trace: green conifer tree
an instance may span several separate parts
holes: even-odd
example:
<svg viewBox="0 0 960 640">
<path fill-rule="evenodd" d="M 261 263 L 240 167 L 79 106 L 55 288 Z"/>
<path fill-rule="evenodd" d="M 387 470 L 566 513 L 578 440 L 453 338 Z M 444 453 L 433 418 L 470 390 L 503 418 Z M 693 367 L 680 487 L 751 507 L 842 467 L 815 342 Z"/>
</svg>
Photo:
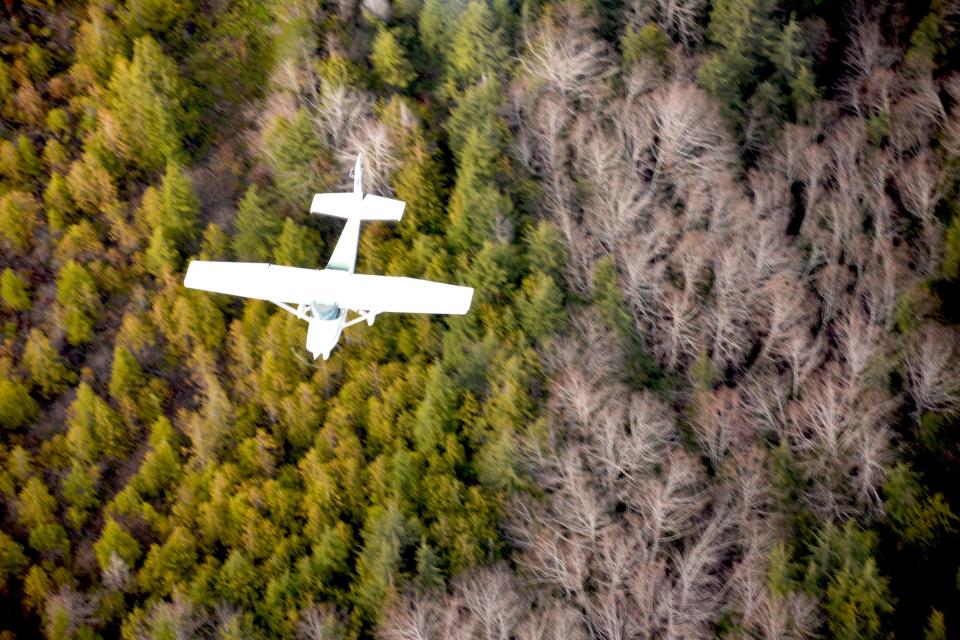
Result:
<svg viewBox="0 0 960 640">
<path fill-rule="evenodd" d="M 5 268 L 0 276 L 0 300 L 7 309 L 16 312 L 22 312 L 26 311 L 30 308 L 31 303 L 26 281 L 22 278 L 12 269 L 8 267 Z"/>
<path fill-rule="evenodd" d="M 121 459 L 132 443 L 128 441 L 128 435 L 119 417 L 103 399 L 99 397 L 87 383 L 82 382 L 77 389 L 76 397 L 68 410 L 68 428 L 66 436 L 72 456 L 79 461 L 91 464 L 99 463 L 105 458 Z"/>
<path fill-rule="evenodd" d="M 76 208 L 74 204 L 65 178 L 58 173 L 53 173 L 51 176 L 43 195 L 44 207 L 47 217 L 49 227 L 54 231 L 60 231 L 74 220 Z"/>
<path fill-rule="evenodd" d="M 31 420 L 39 412 L 39 407 L 29 394 L 29 389 L 23 384 L 5 377 L 0 377 L 0 427 L 11 429 L 19 428 Z"/>
<path fill-rule="evenodd" d="M 58 352 L 54 349 L 45 333 L 39 329 L 33 328 L 30 332 L 24 349 L 22 361 L 31 382 L 34 386 L 39 388 L 43 396 L 47 398 L 53 398 L 61 393 L 70 385 L 76 382 L 76 375 L 67 368 L 63 363 Z"/>
<path fill-rule="evenodd" d="M 33 241 L 33 236 L 38 220 L 39 205 L 31 194 L 21 191 L 10 191 L 0 196 L 0 240 L 4 241 L 12 252 L 18 255 L 23 255 L 29 248 Z"/>
<path fill-rule="evenodd" d="M 193 133 L 195 116 L 187 110 L 188 90 L 181 78 L 175 62 L 165 55 L 156 41 L 149 36 L 144 36 L 133 41 L 133 58 L 129 61 L 122 57 L 115 58 L 108 90 L 107 105 L 114 117 L 118 130 L 111 143 L 115 151 L 135 166 L 147 171 L 158 171 L 170 162 L 180 162 L 185 159 L 183 145 L 186 138 Z"/>
<path fill-rule="evenodd" d="M 370 57 L 374 69 L 380 78 L 386 83 L 402 90 L 407 88 L 414 78 L 415 74 L 394 31 L 383 28 L 380 28 L 373 42 Z"/>
<path fill-rule="evenodd" d="M 247 190 L 238 208 L 234 235 L 232 239 L 232 249 L 237 260 L 256 262 L 265 262 L 270 258 L 274 244 L 282 226 L 278 217 L 268 206 L 267 198 L 255 185 L 251 185 Z"/>
<path fill-rule="evenodd" d="M 322 243 L 318 235 L 306 227 L 299 225 L 291 218 L 287 218 L 284 223 L 273 254 L 274 262 L 278 264 L 308 268 L 315 268 L 319 266 L 319 257 Z"/>
<path fill-rule="evenodd" d="M 70 260 L 60 270 L 57 282 L 57 292 L 56 296 L 68 343 L 77 345 L 89 342 L 93 337 L 93 329 L 99 315 L 100 301 L 96 285 L 88 270 L 80 264 Z"/>
</svg>

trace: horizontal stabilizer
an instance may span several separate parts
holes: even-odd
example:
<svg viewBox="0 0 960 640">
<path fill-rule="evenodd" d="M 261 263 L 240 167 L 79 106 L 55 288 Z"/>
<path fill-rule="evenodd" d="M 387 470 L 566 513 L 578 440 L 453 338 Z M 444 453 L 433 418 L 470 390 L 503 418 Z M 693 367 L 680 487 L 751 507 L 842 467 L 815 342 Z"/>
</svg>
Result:
<svg viewBox="0 0 960 640">
<path fill-rule="evenodd" d="M 322 193 L 314 196 L 310 209 L 311 213 L 320 214 L 346 219 L 353 217 L 357 217 L 362 220 L 400 221 L 405 207 L 404 201 L 369 194 L 365 195 L 361 201 L 355 193 Z"/>
<path fill-rule="evenodd" d="M 370 194 L 364 196 L 361 209 L 361 220 L 400 221 L 405 208 L 405 202 L 399 200 L 387 198 Z"/>
<path fill-rule="evenodd" d="M 316 302 L 322 302 L 357 311 L 446 314 L 464 314 L 470 309 L 473 293 L 473 288 L 403 277 L 354 274 L 336 270 L 318 270 L 258 263 L 246 263 L 191 261 L 183 284 L 190 288 L 268 301 L 298 304 Z"/>
</svg>

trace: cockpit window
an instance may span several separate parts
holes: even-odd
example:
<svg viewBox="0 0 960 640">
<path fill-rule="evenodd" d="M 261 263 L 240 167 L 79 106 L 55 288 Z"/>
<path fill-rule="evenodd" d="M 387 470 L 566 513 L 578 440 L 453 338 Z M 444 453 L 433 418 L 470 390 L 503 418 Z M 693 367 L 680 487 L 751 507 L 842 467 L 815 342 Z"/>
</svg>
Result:
<svg viewBox="0 0 960 640">
<path fill-rule="evenodd" d="M 334 304 L 314 303 L 312 306 L 312 314 L 314 319 L 321 320 L 332 320 L 337 318 L 340 313 L 340 308 Z"/>
</svg>

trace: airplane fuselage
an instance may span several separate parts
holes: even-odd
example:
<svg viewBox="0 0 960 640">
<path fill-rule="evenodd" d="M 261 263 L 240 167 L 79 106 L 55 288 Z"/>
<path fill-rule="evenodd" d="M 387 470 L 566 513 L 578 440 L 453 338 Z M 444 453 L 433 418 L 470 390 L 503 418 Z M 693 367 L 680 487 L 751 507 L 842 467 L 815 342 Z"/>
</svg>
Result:
<svg viewBox="0 0 960 640">
<path fill-rule="evenodd" d="M 347 310 L 340 308 L 329 308 L 319 311 L 317 307 L 328 307 L 330 306 L 315 302 L 308 317 L 307 348 L 315 358 L 322 355 L 325 360 L 329 358 L 330 353 L 339 341 L 345 325 Z M 353 274 L 357 259 L 361 218 L 357 215 L 346 218 L 346 223 L 325 269 Z M 361 170 L 359 159 L 355 171 L 354 195 L 358 212 L 363 198 L 361 182 Z"/>
</svg>

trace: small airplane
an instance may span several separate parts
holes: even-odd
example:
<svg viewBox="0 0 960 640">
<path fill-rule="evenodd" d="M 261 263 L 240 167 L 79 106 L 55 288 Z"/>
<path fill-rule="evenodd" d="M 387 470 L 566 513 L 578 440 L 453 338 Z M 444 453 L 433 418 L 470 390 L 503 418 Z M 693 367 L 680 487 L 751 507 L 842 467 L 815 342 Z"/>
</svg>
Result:
<svg viewBox="0 0 960 640">
<path fill-rule="evenodd" d="M 242 263 L 193 260 L 189 266 L 183 284 L 189 288 L 269 301 L 308 323 L 306 346 L 315 359 L 321 356 L 326 360 L 337 343 L 344 328 L 365 320 L 371 326 L 379 313 L 465 314 L 471 307 L 473 288 L 410 278 L 360 274 L 354 273 L 357 256 L 361 221 L 400 221 L 405 207 L 403 201 L 362 193 L 362 168 L 359 156 L 354 169 L 354 192 L 315 194 L 310 212 L 345 219 L 346 224 L 325 269 L 310 269 L 261 263 Z M 347 310 L 355 311 L 359 316 L 347 321 Z"/>
</svg>

